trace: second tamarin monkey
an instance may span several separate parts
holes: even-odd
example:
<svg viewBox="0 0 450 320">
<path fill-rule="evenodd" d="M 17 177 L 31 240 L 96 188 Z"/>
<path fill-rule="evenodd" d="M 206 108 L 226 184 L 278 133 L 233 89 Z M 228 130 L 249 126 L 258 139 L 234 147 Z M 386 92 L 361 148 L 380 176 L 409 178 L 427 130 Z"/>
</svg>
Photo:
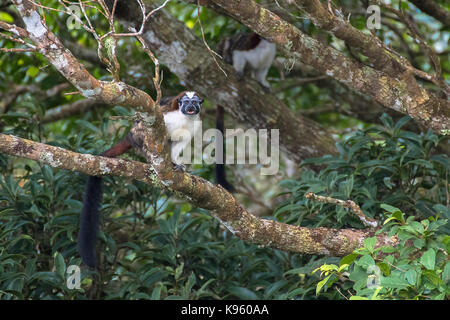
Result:
<svg viewBox="0 0 450 320">
<path fill-rule="evenodd" d="M 164 117 L 165 125 L 170 137 L 174 136 L 178 130 L 187 130 L 191 135 L 180 135 L 181 139 L 174 141 L 170 141 L 171 149 L 171 157 L 175 170 L 183 169 L 184 165 L 180 163 L 178 157 L 182 151 L 190 142 L 195 133 L 194 130 L 200 129 L 200 126 L 194 126 L 194 122 L 200 120 L 200 113 L 203 100 L 196 92 L 190 91 L 186 91 L 173 98 L 166 98 L 162 100 L 161 107 Z M 99 208 L 101 203 L 102 193 L 102 185 L 100 177 L 90 176 L 87 183 L 84 198 L 80 224 L 80 231 L 78 237 L 78 248 L 83 261 L 88 266 L 93 267 L 97 267 L 96 250 L 97 235 L 99 223 Z M 101 156 L 110 157 L 116 157 L 126 152 L 136 144 L 130 132 L 126 138 L 119 142 L 111 148 L 101 154 Z"/>
<path fill-rule="evenodd" d="M 231 37 L 228 37 L 222 40 L 219 44 L 217 50 L 226 63 L 233 65 L 239 80 L 243 79 L 246 66 L 250 70 L 252 77 L 263 87 L 264 91 L 269 92 L 270 90 L 270 86 L 266 79 L 268 71 L 274 60 L 276 52 L 276 45 L 255 33 L 239 33 Z"/>
</svg>

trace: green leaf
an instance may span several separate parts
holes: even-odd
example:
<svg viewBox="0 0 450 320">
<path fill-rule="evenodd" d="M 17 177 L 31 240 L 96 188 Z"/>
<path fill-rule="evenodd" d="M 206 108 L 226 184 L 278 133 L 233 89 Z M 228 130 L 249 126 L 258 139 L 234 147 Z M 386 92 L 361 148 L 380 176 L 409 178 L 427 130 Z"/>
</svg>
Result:
<svg viewBox="0 0 450 320">
<path fill-rule="evenodd" d="M 14 22 L 14 18 L 9 14 L 5 12 L 1 11 L 0 14 L 0 21 L 4 21 L 8 23 L 12 23 Z"/>
<path fill-rule="evenodd" d="M 373 258 L 369 255 L 364 255 L 359 259 L 355 261 L 356 264 L 366 269 L 367 268 L 372 265 L 375 265 L 375 262 Z"/>
<path fill-rule="evenodd" d="M 425 252 L 421 257 L 420 259 L 420 263 L 427 269 L 430 270 L 434 270 L 435 267 L 436 253 L 434 249 L 431 248 Z"/>
<path fill-rule="evenodd" d="M 391 246 L 383 246 L 382 248 L 381 246 L 381 251 L 384 253 L 391 253 L 396 252 L 397 249 Z"/>
<path fill-rule="evenodd" d="M 417 233 L 422 234 L 423 234 L 424 230 L 424 228 L 422 224 L 416 221 L 412 221 L 410 224 L 410 225 Z"/>
<path fill-rule="evenodd" d="M 390 213 L 402 212 L 401 211 L 401 210 L 397 208 L 387 204 L 381 204 L 380 207 L 386 211 Z"/>
<path fill-rule="evenodd" d="M 151 300 L 160 300 L 161 294 L 161 289 L 162 285 L 160 284 L 159 284 L 153 289 L 151 297 Z"/>
<path fill-rule="evenodd" d="M 387 263 L 383 262 L 379 262 L 375 264 L 379 267 L 379 268 L 382 273 L 386 276 L 389 276 L 391 272 L 390 267 Z"/>
<path fill-rule="evenodd" d="M 354 181 L 354 176 L 352 175 L 347 179 L 346 184 L 346 189 L 345 187 L 346 194 L 345 194 L 347 198 L 350 198 L 351 193 L 353 189 Z"/>
<path fill-rule="evenodd" d="M 391 221 L 396 220 L 398 221 L 397 217 L 391 217 L 387 219 L 386 219 L 383 224 L 384 225 L 385 225 Z"/>
<path fill-rule="evenodd" d="M 286 212 L 292 212 L 296 210 L 297 210 L 303 206 L 299 204 L 290 204 L 285 206 L 284 206 L 277 209 L 276 210 L 274 213 L 274 215 L 277 215 Z"/>
<path fill-rule="evenodd" d="M 430 283 L 425 283 L 425 287 L 430 289 L 434 289 L 441 283 L 441 279 L 440 278 L 436 273 L 435 271 L 431 270 L 424 270 L 422 273 L 424 278 L 428 280 L 429 282 Z"/>
<path fill-rule="evenodd" d="M 30 77 L 32 78 L 37 77 L 35 76 L 39 73 L 39 69 L 38 68 L 34 66 L 30 66 L 27 70 L 26 74 Z"/>
<path fill-rule="evenodd" d="M 364 242 L 364 247 L 368 249 L 369 251 L 373 252 L 374 249 L 377 241 L 377 238 L 375 237 L 372 237 L 364 239 L 363 244 Z"/>
<path fill-rule="evenodd" d="M 79 119 L 77 121 L 76 119 L 76 124 L 80 126 L 81 127 L 80 129 L 84 128 L 88 130 L 86 131 L 90 131 L 95 133 L 100 131 L 99 128 L 98 128 L 89 122 L 85 120 Z"/>
<path fill-rule="evenodd" d="M 327 282 L 331 276 L 332 275 L 330 275 L 326 277 L 317 284 L 316 289 L 316 295 L 318 295 L 323 287 Z"/>
<path fill-rule="evenodd" d="M 390 181 L 390 177 L 384 177 L 383 180 L 384 183 L 388 189 L 392 189 L 393 187 L 393 186 Z"/>
<path fill-rule="evenodd" d="M 252 291 L 244 287 L 233 286 L 233 287 L 228 288 L 228 291 L 235 296 L 236 296 L 241 299 L 250 300 L 258 300 L 258 296 Z"/>
<path fill-rule="evenodd" d="M 383 114 L 380 118 L 380 119 L 385 127 L 389 129 L 393 128 L 394 126 L 394 122 L 390 116 L 388 114 L 384 113 Z"/>
<path fill-rule="evenodd" d="M 175 280 L 178 280 L 181 275 L 183 271 L 184 266 L 184 262 L 183 262 L 176 268 L 175 273 Z"/>
<path fill-rule="evenodd" d="M 191 291 L 196 282 L 196 277 L 194 273 L 195 272 L 191 272 L 191 274 L 188 279 L 188 280 L 185 285 L 185 292 L 186 298 L 189 297 L 189 294 Z"/>
<path fill-rule="evenodd" d="M 413 242 L 414 246 L 417 248 L 421 249 L 426 245 L 426 241 L 424 239 L 418 238 L 420 239 L 415 239 Z"/>
<path fill-rule="evenodd" d="M 354 295 L 350 297 L 349 300 L 369 300 L 369 298 L 360 296 L 358 296 Z"/>
<path fill-rule="evenodd" d="M 410 116 L 407 116 L 403 117 L 395 124 L 394 129 L 395 134 L 399 134 L 398 133 L 403 126 L 412 119 Z"/>
<path fill-rule="evenodd" d="M 121 106 L 115 106 L 113 109 L 113 110 L 117 115 L 122 116 L 126 116 L 130 115 L 130 111 L 128 109 Z"/>
<path fill-rule="evenodd" d="M 397 276 L 391 275 L 392 276 L 385 277 L 381 277 L 381 286 L 388 288 L 397 289 L 404 289 L 410 285 L 406 280 Z"/>
<path fill-rule="evenodd" d="M 450 170 L 450 160 L 448 156 L 444 154 L 440 154 L 438 155 L 434 155 L 430 157 L 430 160 L 437 162 L 443 165 L 446 169 Z"/>
<path fill-rule="evenodd" d="M 409 284 L 414 285 L 416 284 L 417 278 L 417 272 L 414 270 L 410 269 L 405 273 L 405 277 Z"/>
<path fill-rule="evenodd" d="M 442 275 L 442 281 L 443 279 L 444 283 L 446 283 L 450 282 L 450 262 L 447 262 L 444 268 Z"/>
<path fill-rule="evenodd" d="M 348 255 L 343 257 L 340 261 L 339 266 L 346 265 L 344 264 L 351 265 L 353 263 L 358 256 L 357 254 L 350 254 Z"/>
<path fill-rule="evenodd" d="M 428 169 L 433 169 L 433 165 L 428 161 L 423 159 L 417 159 L 406 162 L 406 165 L 415 164 L 421 166 L 422 166 Z"/>
<path fill-rule="evenodd" d="M 58 274 L 58 275 L 62 277 L 62 279 L 65 279 L 66 265 L 64 258 L 59 252 L 55 252 L 54 257 L 55 268 Z"/>
</svg>

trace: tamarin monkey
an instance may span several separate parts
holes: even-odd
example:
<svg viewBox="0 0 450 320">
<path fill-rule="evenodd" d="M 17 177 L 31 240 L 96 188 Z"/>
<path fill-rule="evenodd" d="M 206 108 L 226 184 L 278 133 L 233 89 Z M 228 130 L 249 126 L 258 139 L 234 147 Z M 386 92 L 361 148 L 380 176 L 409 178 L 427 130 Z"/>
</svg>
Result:
<svg viewBox="0 0 450 320">
<path fill-rule="evenodd" d="M 166 98 L 162 100 L 161 107 L 164 117 L 165 125 L 170 137 L 175 137 L 177 130 L 189 130 L 190 136 L 184 135 L 175 141 L 170 141 L 171 157 L 174 166 L 174 170 L 184 170 L 184 165 L 178 161 L 178 157 L 183 149 L 189 144 L 195 133 L 194 131 L 194 122 L 200 120 L 200 113 L 203 100 L 196 92 L 190 91 L 184 91 L 177 96 L 172 98 Z M 99 223 L 99 207 L 101 203 L 102 195 L 102 186 L 100 177 L 90 176 L 87 182 L 81 216 L 80 229 L 78 237 L 78 246 L 80 254 L 84 263 L 90 267 L 97 267 L 96 254 L 96 248 L 97 234 Z M 111 148 L 101 154 L 101 156 L 108 157 L 116 157 L 126 152 L 136 144 L 130 132 L 126 137 Z"/>
<path fill-rule="evenodd" d="M 240 33 L 224 39 L 219 43 L 217 51 L 223 58 L 225 62 L 233 65 L 239 80 L 243 79 L 245 67 L 248 66 L 254 79 L 258 81 L 263 88 L 265 92 L 270 92 L 270 86 L 266 79 L 268 71 L 275 57 L 276 51 L 276 45 L 253 32 L 254 33 Z"/>
<path fill-rule="evenodd" d="M 253 32 L 254 33 L 240 33 L 230 37 L 224 38 L 218 45 L 217 51 L 222 57 L 227 64 L 232 64 L 236 72 L 238 80 L 242 80 L 244 76 L 244 72 L 246 67 L 250 70 L 252 76 L 262 87 L 266 93 L 270 93 L 270 86 L 266 79 L 268 71 L 275 57 L 276 51 L 276 45 Z M 216 182 L 221 185 L 230 192 L 234 191 L 233 186 L 226 180 L 225 165 L 216 163 L 215 169 L 216 175 Z M 218 104 L 216 115 L 216 127 L 223 135 L 224 125 L 224 108 Z M 223 153 L 225 156 L 225 142 L 223 148 Z"/>
</svg>

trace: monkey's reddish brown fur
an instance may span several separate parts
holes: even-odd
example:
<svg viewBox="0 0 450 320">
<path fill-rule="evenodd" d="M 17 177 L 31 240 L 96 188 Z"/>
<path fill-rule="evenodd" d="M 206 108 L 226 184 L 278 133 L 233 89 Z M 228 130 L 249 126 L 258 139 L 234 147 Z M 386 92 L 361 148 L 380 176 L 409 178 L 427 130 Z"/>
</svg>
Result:
<svg viewBox="0 0 450 320">
<path fill-rule="evenodd" d="M 125 138 L 109 149 L 101 154 L 102 156 L 109 157 L 116 157 L 128 151 L 132 146 L 128 139 L 129 138 Z"/>
</svg>

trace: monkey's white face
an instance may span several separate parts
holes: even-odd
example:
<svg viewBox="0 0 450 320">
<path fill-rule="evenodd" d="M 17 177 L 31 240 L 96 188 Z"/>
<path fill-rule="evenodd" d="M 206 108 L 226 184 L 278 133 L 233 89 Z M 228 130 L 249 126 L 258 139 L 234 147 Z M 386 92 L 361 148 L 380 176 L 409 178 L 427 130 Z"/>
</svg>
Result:
<svg viewBox="0 0 450 320">
<path fill-rule="evenodd" d="M 185 92 L 187 93 L 180 98 L 179 97 L 178 102 L 179 110 L 185 115 L 190 116 L 194 116 L 200 113 L 201 109 L 201 106 L 203 102 L 203 99 L 198 96 L 195 92 Z"/>
</svg>

